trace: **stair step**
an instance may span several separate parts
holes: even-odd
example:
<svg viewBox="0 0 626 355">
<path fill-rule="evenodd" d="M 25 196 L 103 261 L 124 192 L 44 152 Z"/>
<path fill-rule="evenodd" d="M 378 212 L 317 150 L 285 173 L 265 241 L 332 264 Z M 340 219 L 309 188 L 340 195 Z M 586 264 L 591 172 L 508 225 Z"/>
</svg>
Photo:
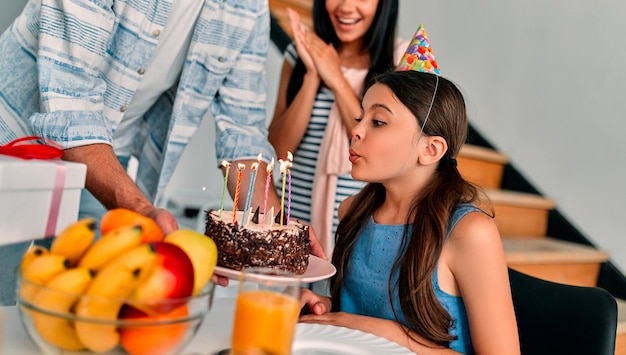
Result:
<svg viewBox="0 0 626 355">
<path fill-rule="evenodd" d="M 308 10 L 309 14 L 312 12 L 313 2 L 310 0 L 269 0 L 269 5 L 271 9 L 278 8 L 276 7 L 284 8 L 289 7 L 297 11 L 302 10 Z"/>
<path fill-rule="evenodd" d="M 503 205 L 507 205 L 513 207 L 550 210 L 555 207 L 554 201 L 549 198 L 544 197 L 540 195 L 509 190 L 491 189 L 484 189 L 487 193 L 492 201 L 492 202 Z"/>
<path fill-rule="evenodd" d="M 465 144 L 461 149 L 457 160 L 459 172 L 465 179 L 478 185 L 484 188 L 499 188 L 501 184 L 504 167 L 508 162 L 508 156 L 491 149 L 473 145 Z"/>
<path fill-rule="evenodd" d="M 512 191 L 493 189 L 484 189 L 492 204 L 495 215 L 494 219 L 501 235 L 506 236 L 516 236 L 539 237 L 545 236 L 547 231 L 548 213 L 555 205 L 551 199 L 543 197 L 539 195 Z"/>
<path fill-rule="evenodd" d="M 626 355 L 626 300 L 617 299 L 618 311 L 618 323 L 617 327 L 615 355 Z"/>
<path fill-rule="evenodd" d="M 290 26 L 289 25 L 286 9 L 290 8 L 299 13 L 302 22 L 310 28 L 313 28 L 312 19 L 312 1 L 308 0 L 269 0 L 269 7 L 271 12 L 285 32 L 289 35 L 290 38 L 293 38 Z"/>
<path fill-rule="evenodd" d="M 541 238 L 513 237 L 502 237 L 503 245 L 506 255 L 507 264 L 513 269 L 539 278 L 561 283 L 583 286 L 596 286 L 601 264 L 608 260 L 608 254 L 593 247 L 555 239 L 548 237 Z"/>
</svg>

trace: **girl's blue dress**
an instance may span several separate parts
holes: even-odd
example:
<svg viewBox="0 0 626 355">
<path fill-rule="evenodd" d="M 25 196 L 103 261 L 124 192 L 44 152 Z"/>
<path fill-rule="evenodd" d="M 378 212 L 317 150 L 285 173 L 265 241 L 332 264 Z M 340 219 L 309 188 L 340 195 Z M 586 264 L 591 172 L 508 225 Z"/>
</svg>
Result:
<svg viewBox="0 0 626 355">
<path fill-rule="evenodd" d="M 402 235 L 406 226 L 410 236 L 412 225 L 388 225 L 376 224 L 371 217 L 359 236 L 353 252 L 352 259 L 347 271 L 340 297 L 341 311 L 397 321 L 406 326 L 408 325 L 400 307 L 397 285 L 399 276 L 399 272 L 390 275 L 394 261 L 403 255 L 402 244 Z M 443 292 L 439 286 L 436 267 L 432 277 L 435 294 L 437 298 L 453 319 L 453 324 L 450 333 L 458 338 L 450 343 L 450 348 L 465 354 L 474 354 L 466 311 L 462 298 Z M 471 204 L 464 204 L 459 206 L 452 216 L 447 231 L 448 235 L 460 219 L 468 213 L 481 210 Z M 392 277 L 394 287 L 392 297 L 394 303 L 392 308 L 389 295 L 389 281 Z"/>
</svg>

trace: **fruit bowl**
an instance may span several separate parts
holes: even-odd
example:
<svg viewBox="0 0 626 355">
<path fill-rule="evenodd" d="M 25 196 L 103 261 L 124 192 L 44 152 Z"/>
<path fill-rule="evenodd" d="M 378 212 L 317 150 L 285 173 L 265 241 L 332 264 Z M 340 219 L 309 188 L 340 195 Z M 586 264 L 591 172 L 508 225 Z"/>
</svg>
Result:
<svg viewBox="0 0 626 355">
<path fill-rule="evenodd" d="M 20 318 L 28 334 L 44 354 L 108 354 L 157 355 L 177 354 L 195 335 L 212 306 L 215 284 L 211 282 L 207 283 L 204 289 L 194 296 L 183 298 L 173 298 L 154 300 L 146 299 L 140 300 L 89 296 L 82 294 L 61 291 L 34 283 L 18 275 L 17 292 L 17 304 Z M 81 309 L 91 309 L 90 313 L 80 312 Z"/>
</svg>

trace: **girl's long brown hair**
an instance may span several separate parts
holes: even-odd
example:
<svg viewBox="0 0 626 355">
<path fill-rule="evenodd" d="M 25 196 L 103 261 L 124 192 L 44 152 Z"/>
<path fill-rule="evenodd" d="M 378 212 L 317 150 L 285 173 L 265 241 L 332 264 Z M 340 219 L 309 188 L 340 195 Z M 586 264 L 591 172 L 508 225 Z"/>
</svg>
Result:
<svg viewBox="0 0 626 355">
<path fill-rule="evenodd" d="M 436 344 L 447 347 L 454 338 L 449 332 L 453 320 L 436 298 L 432 282 L 432 275 L 439 259 L 446 236 L 449 219 L 459 204 L 476 202 L 479 198 L 479 189 L 461 177 L 452 158 L 456 158 L 467 136 L 467 116 L 463 96 L 454 84 L 442 77 L 414 71 L 390 71 L 374 79 L 376 83 L 388 86 L 402 103 L 411 110 L 418 121 L 418 128 L 422 127 L 432 99 L 435 94 L 431 111 L 421 136 L 441 136 L 448 142 L 448 149 L 439 163 L 437 171 L 422 191 L 413 198 L 413 203 L 408 215 L 407 225 L 412 224 L 412 234 L 408 236 L 408 228 L 404 231 L 401 251 L 396 260 L 391 274 L 399 269 L 399 280 L 397 285 L 389 284 L 389 295 L 393 295 L 392 290 L 397 289 L 400 300 L 401 310 L 394 309 L 394 313 L 401 311 L 408 322 L 406 326 L 424 338 Z M 385 189 L 380 183 L 369 183 L 358 193 L 338 227 L 332 261 L 337 267 L 337 273 L 331 280 L 331 292 L 334 310 L 340 310 L 340 295 L 346 271 L 349 266 L 353 249 L 364 223 L 381 205 L 385 198 Z"/>
</svg>

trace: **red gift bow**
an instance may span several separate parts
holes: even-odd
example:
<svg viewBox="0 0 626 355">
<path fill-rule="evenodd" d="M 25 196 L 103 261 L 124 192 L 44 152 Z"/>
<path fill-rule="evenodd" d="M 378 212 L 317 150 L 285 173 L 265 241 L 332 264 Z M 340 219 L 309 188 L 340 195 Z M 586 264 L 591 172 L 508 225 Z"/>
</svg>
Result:
<svg viewBox="0 0 626 355">
<path fill-rule="evenodd" d="M 64 152 L 63 148 L 58 144 L 48 139 L 36 136 L 28 136 L 20 138 L 14 140 L 5 145 L 0 145 L 0 154 L 26 159 L 37 159 L 48 160 L 60 158 L 63 156 Z M 48 145 L 39 143 L 33 144 L 25 144 L 21 142 L 30 141 L 37 141 L 42 140 Z"/>
<path fill-rule="evenodd" d="M 46 138 L 35 136 L 28 136 L 16 139 L 5 145 L 0 145 L 0 154 L 26 159 L 30 159 L 51 160 L 61 158 L 64 153 L 63 148 L 56 143 Z M 56 165 L 55 183 L 52 191 L 51 202 L 49 210 L 48 220 L 46 224 L 45 237 L 51 237 L 55 235 L 57 220 L 58 219 L 66 172 L 66 166 L 58 162 Z M 41 140 L 47 144 L 38 143 L 32 144 L 22 143 L 29 141 L 38 141 Z"/>
</svg>

